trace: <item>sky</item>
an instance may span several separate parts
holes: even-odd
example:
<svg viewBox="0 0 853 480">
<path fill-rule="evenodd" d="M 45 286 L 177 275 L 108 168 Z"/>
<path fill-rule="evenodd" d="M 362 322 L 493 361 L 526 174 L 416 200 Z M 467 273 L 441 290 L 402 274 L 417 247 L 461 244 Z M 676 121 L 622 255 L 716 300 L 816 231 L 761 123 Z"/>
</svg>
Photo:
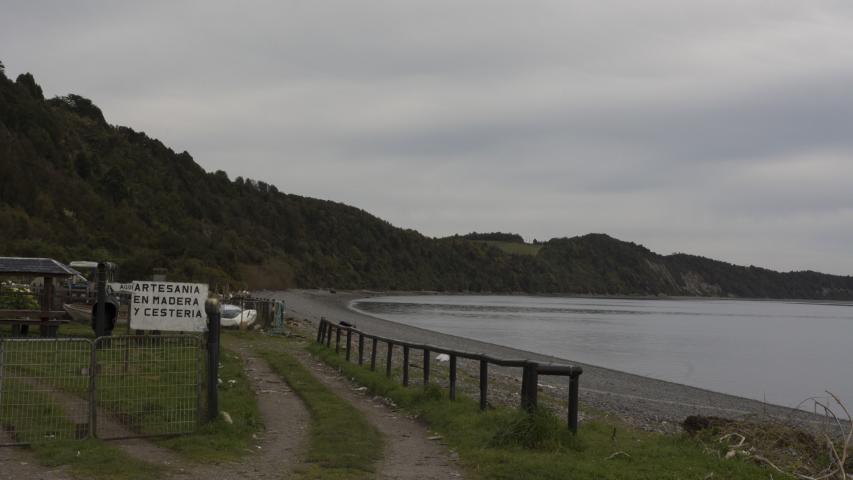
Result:
<svg viewBox="0 0 853 480">
<path fill-rule="evenodd" d="M 528 240 L 601 233 L 642 244 L 659 253 L 687 252 L 743 265 L 853 275 L 853 1 L 806 0 L 484 1 L 329 0 L 116 2 L 0 1 L 0 56 L 10 77 L 31 71 L 48 96 L 76 93 L 92 99 L 112 124 L 129 126 L 189 154 L 206 169 L 265 181 L 285 192 L 343 202 L 429 236 L 498 231 L 519 233 Z"/>
</svg>

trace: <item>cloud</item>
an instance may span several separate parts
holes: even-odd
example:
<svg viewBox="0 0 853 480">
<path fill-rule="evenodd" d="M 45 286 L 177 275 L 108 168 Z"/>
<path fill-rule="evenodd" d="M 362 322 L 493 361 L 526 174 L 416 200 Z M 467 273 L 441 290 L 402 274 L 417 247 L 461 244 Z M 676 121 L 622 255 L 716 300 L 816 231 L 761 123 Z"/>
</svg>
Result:
<svg viewBox="0 0 853 480">
<path fill-rule="evenodd" d="M 5 2 L 0 27 L 1 54 L 9 72 L 32 71 L 48 94 L 79 93 L 90 97 L 103 109 L 109 121 L 142 130 L 178 150 L 188 150 L 206 168 L 266 180 L 285 191 L 341 201 L 361 207 L 400 226 L 437 236 L 474 231 L 517 231 L 529 239 L 606 232 L 663 253 L 679 251 L 779 269 L 814 269 L 843 274 L 852 274 L 853 200 L 845 182 L 853 176 L 853 90 L 853 4 L 845 1 L 701 1 L 597 2 L 547 1 L 315 2 L 296 0 L 285 2 L 74 2 Z"/>
</svg>

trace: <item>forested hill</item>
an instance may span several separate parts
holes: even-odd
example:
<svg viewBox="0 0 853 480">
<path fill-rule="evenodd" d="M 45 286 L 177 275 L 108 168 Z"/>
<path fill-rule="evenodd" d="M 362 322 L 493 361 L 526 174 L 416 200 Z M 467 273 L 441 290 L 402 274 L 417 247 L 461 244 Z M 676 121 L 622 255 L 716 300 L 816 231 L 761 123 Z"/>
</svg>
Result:
<svg viewBox="0 0 853 480">
<path fill-rule="evenodd" d="M 282 287 L 287 286 L 418 290 L 657 295 L 700 295 L 790 298 L 853 298 L 853 279 L 810 272 L 780 273 L 753 267 L 741 267 L 690 255 L 659 256 L 643 247 L 598 234 L 546 241 L 527 251 L 516 234 L 430 239 L 414 231 L 397 228 L 359 209 L 333 202 L 286 194 L 268 183 L 240 178 L 230 179 L 224 171 L 205 172 L 186 151 L 179 153 L 131 128 L 109 125 L 96 104 L 75 94 L 46 100 L 32 75 L 24 74 L 13 80 L 0 73 L 0 255 L 47 256 L 66 261 L 77 259 L 108 259 L 119 262 L 123 279 L 148 277 L 153 267 L 167 268 L 171 279 L 207 281 L 216 286 Z M 511 243 L 515 250 L 501 248 L 501 239 Z"/>
</svg>

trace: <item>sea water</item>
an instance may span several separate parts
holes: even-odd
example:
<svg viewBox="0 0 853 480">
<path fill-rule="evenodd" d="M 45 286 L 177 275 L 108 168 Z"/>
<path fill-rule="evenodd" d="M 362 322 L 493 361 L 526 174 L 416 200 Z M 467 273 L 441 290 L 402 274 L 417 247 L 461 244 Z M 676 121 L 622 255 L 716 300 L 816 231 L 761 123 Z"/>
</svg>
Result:
<svg viewBox="0 0 853 480">
<path fill-rule="evenodd" d="M 827 397 L 825 391 L 830 390 L 853 407 L 853 306 L 833 303 L 704 299 L 629 299 L 520 296 L 421 295 L 371 298 L 355 302 L 353 308 L 373 316 L 417 327 L 637 374 L 788 406 L 796 406 L 811 396 Z"/>
</svg>

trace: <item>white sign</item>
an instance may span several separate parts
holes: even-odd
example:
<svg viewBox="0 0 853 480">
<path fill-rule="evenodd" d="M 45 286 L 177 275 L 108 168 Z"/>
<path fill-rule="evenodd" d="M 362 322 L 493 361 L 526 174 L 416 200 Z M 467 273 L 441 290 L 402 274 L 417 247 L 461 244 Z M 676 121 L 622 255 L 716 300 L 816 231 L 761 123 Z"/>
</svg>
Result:
<svg viewBox="0 0 853 480">
<path fill-rule="evenodd" d="M 108 285 L 114 293 L 115 292 L 128 293 L 132 293 L 132 289 L 133 283 L 122 283 L 114 282 L 112 283 L 108 283 Z"/>
<path fill-rule="evenodd" d="M 130 328 L 144 330 L 189 331 L 201 332 L 206 330 L 207 318 L 205 311 L 205 302 L 208 297 L 208 285 L 202 284 L 144 281 L 133 281 L 131 291 L 132 297 L 130 307 Z"/>
</svg>

